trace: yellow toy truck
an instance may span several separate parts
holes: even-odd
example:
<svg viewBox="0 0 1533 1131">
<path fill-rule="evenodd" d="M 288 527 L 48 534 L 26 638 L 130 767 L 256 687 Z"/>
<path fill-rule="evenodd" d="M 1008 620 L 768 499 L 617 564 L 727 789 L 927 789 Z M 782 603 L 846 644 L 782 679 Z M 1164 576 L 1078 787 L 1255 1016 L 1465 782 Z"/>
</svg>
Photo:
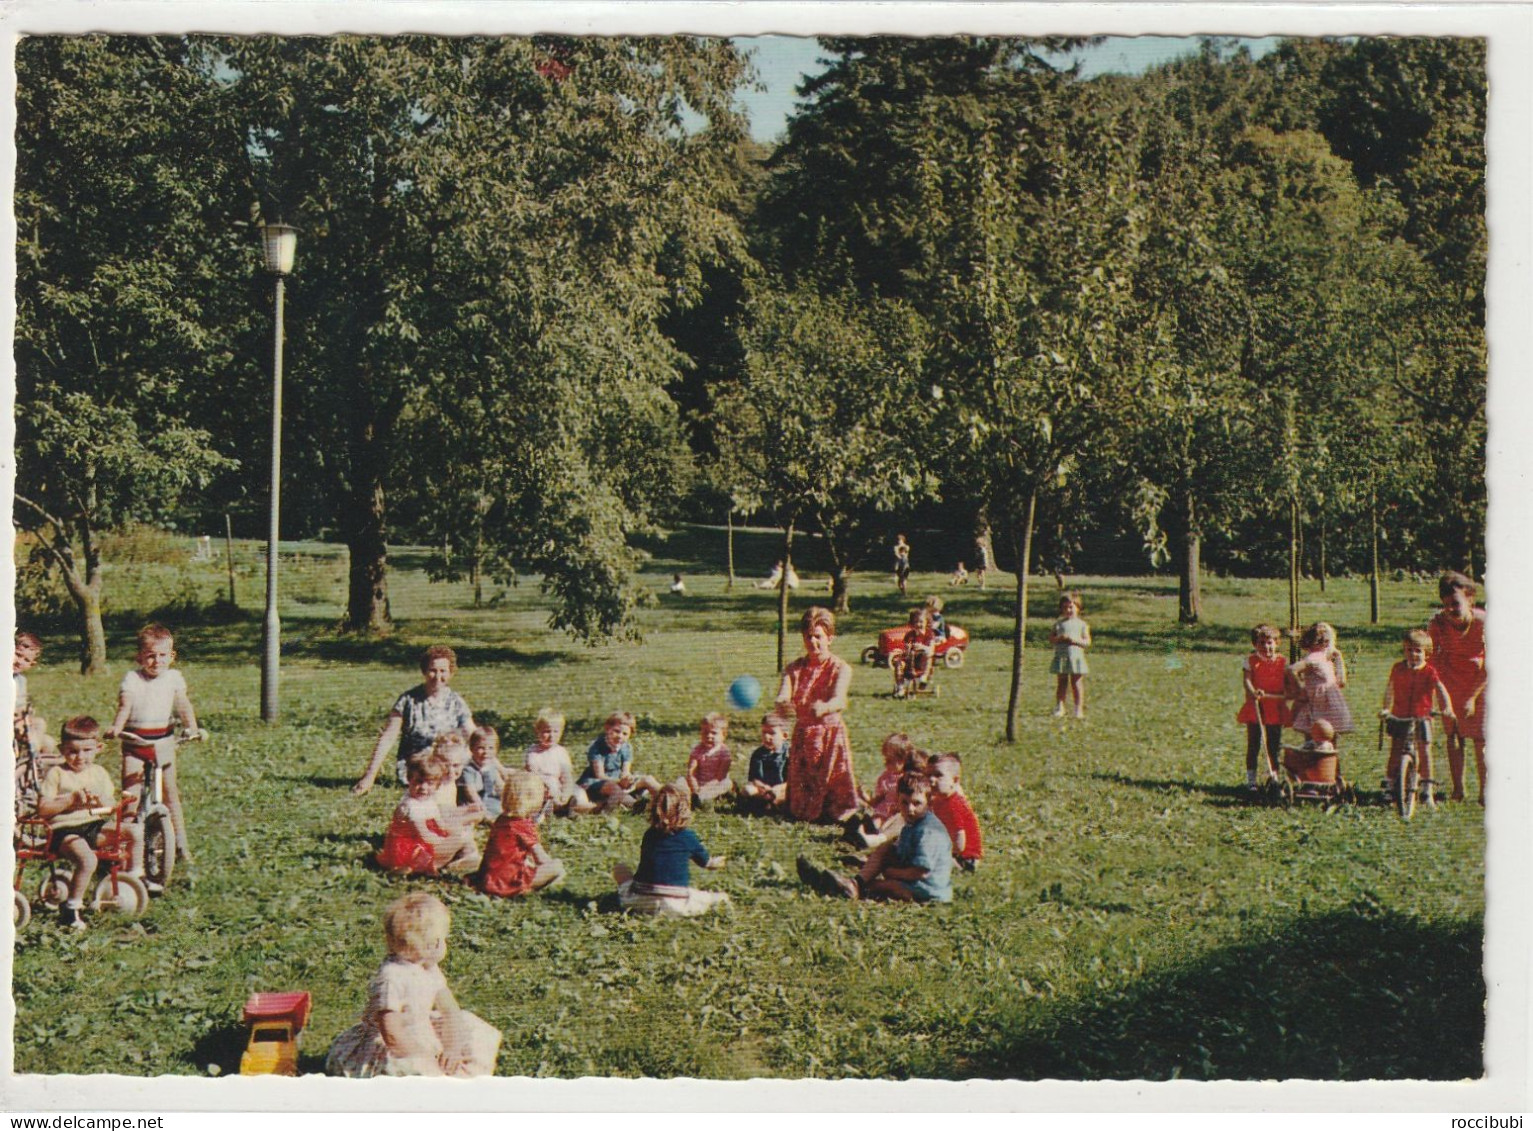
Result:
<svg viewBox="0 0 1533 1131">
<path fill-rule="evenodd" d="M 311 1000 L 308 991 L 292 992 L 257 992 L 252 994 L 243 1007 L 243 1022 L 251 1029 L 247 1047 L 241 1058 L 240 1075 L 297 1075 L 297 1049 L 300 1036 L 309 1016 Z"/>
</svg>

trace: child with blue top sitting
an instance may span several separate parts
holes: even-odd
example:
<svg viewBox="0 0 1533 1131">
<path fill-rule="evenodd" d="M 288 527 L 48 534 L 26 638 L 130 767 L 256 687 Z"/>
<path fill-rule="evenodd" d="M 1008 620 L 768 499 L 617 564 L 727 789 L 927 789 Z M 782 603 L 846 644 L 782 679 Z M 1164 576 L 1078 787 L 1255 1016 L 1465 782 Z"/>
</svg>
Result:
<svg viewBox="0 0 1533 1131">
<path fill-rule="evenodd" d="M 502 812 L 501 795 L 506 769 L 498 760 L 500 744 L 498 732 L 491 726 L 476 726 L 469 738 L 470 761 L 463 766 L 457 781 L 459 806 L 481 804 L 487 820 L 495 820 Z"/>
<path fill-rule="evenodd" d="M 609 812 L 619 808 L 632 809 L 636 802 L 635 794 L 643 790 L 657 791 L 660 783 L 651 777 L 636 777 L 633 772 L 633 749 L 630 742 L 635 726 L 634 716 L 626 712 L 616 712 L 604 721 L 602 734 L 593 741 L 587 751 L 587 767 L 576 783 L 584 792 L 591 803 Z"/>
<path fill-rule="evenodd" d="M 931 782 L 925 774 L 907 773 L 901 778 L 898 788 L 904 825 L 897 839 L 877 847 L 855 877 L 848 877 L 814 867 L 804 856 L 797 861 L 800 879 L 823 894 L 847 898 L 908 902 L 950 902 L 952 898 L 951 877 L 953 862 L 951 838 L 942 822 L 929 808 Z"/>
<path fill-rule="evenodd" d="M 742 807 L 752 812 L 768 812 L 783 805 L 786 797 L 786 767 L 789 750 L 789 734 L 792 724 L 787 718 L 770 713 L 762 719 L 761 743 L 751 754 L 747 774 L 747 781 L 742 791 Z"/>
<path fill-rule="evenodd" d="M 689 792 L 685 786 L 673 783 L 658 790 L 650 812 L 650 825 L 641 842 L 638 872 L 621 863 L 614 865 L 613 876 L 618 886 L 619 903 L 625 911 L 655 915 L 696 916 L 730 899 L 727 893 L 704 891 L 690 887 L 690 864 L 694 862 L 711 871 L 724 867 L 725 856 L 711 856 L 695 833 L 688 828 L 692 814 Z"/>
</svg>

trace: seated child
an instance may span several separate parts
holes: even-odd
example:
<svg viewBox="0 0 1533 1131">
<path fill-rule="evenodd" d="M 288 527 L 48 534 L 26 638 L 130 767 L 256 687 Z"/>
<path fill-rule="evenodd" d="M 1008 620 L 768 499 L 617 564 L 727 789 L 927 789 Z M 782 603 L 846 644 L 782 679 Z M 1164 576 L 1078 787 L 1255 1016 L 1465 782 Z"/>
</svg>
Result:
<svg viewBox="0 0 1533 1131">
<path fill-rule="evenodd" d="M 570 755 L 561 742 L 565 726 L 565 716 L 552 708 L 544 707 L 539 711 L 534 724 L 535 742 L 525 752 L 525 769 L 539 777 L 545 784 L 547 795 L 539 820 L 550 814 L 570 816 L 596 809 L 584 792 L 576 783 Z"/>
<path fill-rule="evenodd" d="M 718 905 L 729 901 L 728 893 L 704 891 L 690 887 L 690 863 L 694 862 L 711 871 L 725 866 L 725 856 L 710 856 L 698 837 L 688 827 L 692 814 L 690 801 L 684 788 L 673 783 L 658 790 L 650 812 L 650 825 L 641 842 L 639 866 L 637 872 L 620 863 L 614 866 L 613 877 L 618 886 L 619 902 L 624 910 L 644 914 L 688 916 L 699 915 Z"/>
<path fill-rule="evenodd" d="M 492 820 L 500 816 L 502 785 L 507 771 L 498 759 L 500 744 L 498 733 L 492 726 L 477 726 L 471 734 L 468 745 L 470 760 L 463 768 L 457 780 L 457 804 L 461 807 L 478 805 L 483 809 L 486 819 Z"/>
<path fill-rule="evenodd" d="M 872 847 L 884 826 L 897 817 L 899 809 L 898 784 L 908 760 L 917 749 L 909 736 L 902 731 L 887 735 L 881 746 L 884 769 L 876 780 L 872 793 L 865 798 L 865 811 L 854 815 L 845 822 L 843 839 L 863 847 Z"/>
<path fill-rule="evenodd" d="M 640 791 L 656 792 L 660 785 L 652 776 L 636 777 L 633 772 L 633 750 L 630 742 L 636 720 L 629 712 L 619 712 L 608 716 L 603 725 L 603 734 L 593 741 L 587 751 L 587 767 L 577 782 L 591 803 L 609 812 L 619 809 L 633 809 Z"/>
<path fill-rule="evenodd" d="M 933 595 L 926 598 L 924 603 L 930 622 L 934 638 L 939 643 L 947 638 L 949 634 L 943 611 L 946 604 L 940 596 Z"/>
<path fill-rule="evenodd" d="M 873 852 L 855 877 L 848 877 L 814 867 L 804 856 L 797 859 L 799 878 L 820 893 L 852 899 L 927 902 L 951 902 L 952 840 L 942 822 L 929 809 L 931 783 L 924 774 L 907 773 L 900 781 L 899 788 L 904 825 L 897 840 L 883 844 Z"/>
<path fill-rule="evenodd" d="M 683 782 L 688 789 L 694 805 L 709 803 L 729 794 L 735 788 L 729 773 L 733 756 L 726 742 L 730 720 L 726 715 L 711 711 L 700 722 L 700 740 L 690 753 Z"/>
<path fill-rule="evenodd" d="M 1381 706 L 1381 714 L 1390 737 L 1390 751 L 1386 771 L 1386 792 L 1394 795 L 1406 741 L 1412 727 L 1416 728 L 1418 739 L 1416 751 L 1423 796 L 1431 803 L 1431 743 L 1430 718 L 1435 706 L 1448 721 L 1456 719 L 1451 698 L 1437 668 L 1428 661 L 1434 646 L 1431 637 L 1425 630 L 1413 629 L 1406 632 L 1402 640 L 1402 659 L 1392 666 Z"/>
<path fill-rule="evenodd" d="M 49 849 L 75 865 L 65 902 L 60 909 L 60 926 L 74 930 L 85 930 L 87 926 L 82 914 L 87 888 L 96 881 L 97 848 L 102 846 L 107 823 L 117 810 L 111 776 L 94 761 L 103 747 L 99 722 L 90 716 L 78 716 L 67 720 L 61 732 L 61 764 L 51 768 L 41 782 L 36 812 L 50 823 Z M 127 839 L 134 867 L 129 874 L 140 875 L 142 852 L 137 842 L 138 825 L 125 821 L 118 826 Z M 125 796 L 120 804 L 131 805 L 131 799 Z"/>
<path fill-rule="evenodd" d="M 686 593 L 685 584 L 681 574 L 675 573 L 672 578 L 670 586 L 670 593 L 679 596 L 684 596 Z"/>
<path fill-rule="evenodd" d="M 458 1007 L 439 966 L 445 956 L 451 916 L 444 904 L 434 896 L 416 891 L 395 901 L 385 912 L 384 925 L 389 956 L 369 983 L 367 1001 L 359 1023 L 335 1037 L 326 1060 L 326 1074 L 343 1077 L 404 1076 L 470 1077 L 488 1075 L 494 1071 L 501 1034 L 481 1018 Z"/>
<path fill-rule="evenodd" d="M 911 610 L 909 621 L 910 628 L 904 636 L 902 648 L 890 657 L 895 698 L 904 698 L 917 686 L 929 681 L 936 639 L 931 626 L 930 614 L 924 606 Z"/>
<path fill-rule="evenodd" d="M 957 586 L 968 584 L 969 576 L 964 561 L 959 561 L 956 568 L 950 578 L 950 585 Z"/>
<path fill-rule="evenodd" d="M 524 895 L 541 889 L 564 877 L 564 864 L 549 855 L 540 843 L 535 819 L 545 802 L 546 788 L 541 778 L 527 771 L 517 770 L 508 773 L 503 794 L 503 810 L 491 829 L 479 870 L 467 882 L 487 895 L 506 897 Z"/>
<path fill-rule="evenodd" d="M 451 784 L 449 759 L 436 750 L 412 754 L 407 767 L 408 790 L 394 814 L 382 847 L 374 860 L 386 871 L 430 875 L 443 871 L 471 871 L 481 860 L 469 825 L 460 820 L 457 807 L 444 814 L 439 801 L 441 786 Z"/>
<path fill-rule="evenodd" d="M 786 766 L 789 750 L 790 720 L 775 714 L 769 714 L 762 719 L 761 744 L 752 752 L 747 773 L 747 781 L 742 790 L 744 796 L 743 807 L 753 812 L 766 812 L 782 807 L 786 798 Z"/>
<path fill-rule="evenodd" d="M 977 818 L 961 786 L 961 758 L 955 751 L 940 754 L 933 760 L 931 769 L 932 791 L 929 804 L 931 811 L 939 818 L 950 834 L 955 863 L 965 871 L 973 872 L 983 854 L 981 833 Z"/>
</svg>

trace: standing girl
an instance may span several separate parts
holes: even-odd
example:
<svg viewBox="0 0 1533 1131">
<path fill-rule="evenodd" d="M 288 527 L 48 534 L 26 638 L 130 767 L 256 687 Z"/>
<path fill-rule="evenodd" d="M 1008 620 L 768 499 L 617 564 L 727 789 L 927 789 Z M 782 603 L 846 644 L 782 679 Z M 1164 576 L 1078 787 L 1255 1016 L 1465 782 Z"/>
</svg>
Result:
<svg viewBox="0 0 1533 1131">
<path fill-rule="evenodd" d="M 894 572 L 895 580 L 898 590 L 902 595 L 906 593 L 908 578 L 911 570 L 910 561 L 910 547 L 906 537 L 903 533 L 898 533 L 893 547 L 894 561 Z"/>
<path fill-rule="evenodd" d="M 1276 627 L 1263 622 L 1251 630 L 1252 651 L 1242 664 L 1242 683 L 1245 699 L 1235 721 L 1246 724 L 1247 736 L 1246 764 L 1248 789 L 1257 789 L 1257 760 L 1265 734 L 1268 778 L 1276 779 L 1280 776 L 1277 768 L 1283 727 L 1289 721 L 1290 713 L 1285 694 L 1286 662 L 1279 653 L 1280 633 Z"/>
<path fill-rule="evenodd" d="M 846 709 L 852 672 L 849 664 L 830 650 L 835 636 L 835 619 L 829 609 L 816 606 L 806 610 L 800 622 L 805 655 L 786 666 L 777 696 L 777 713 L 795 717 L 788 764 L 788 809 L 794 819 L 805 821 L 831 820 L 844 823 L 858 808 L 858 792 L 847 731 L 841 712 Z"/>
<path fill-rule="evenodd" d="M 1056 675 L 1056 703 L 1052 713 L 1054 717 L 1064 716 L 1067 688 L 1073 698 L 1075 718 L 1083 718 L 1085 713 L 1083 678 L 1089 671 L 1084 650 L 1092 644 L 1089 625 L 1080 616 L 1081 605 L 1079 593 L 1066 593 L 1060 597 L 1058 605 L 1058 618 L 1052 627 L 1048 638 L 1055 650 L 1049 671 Z"/>
<path fill-rule="evenodd" d="M 438 898 L 418 891 L 398 899 L 385 911 L 384 924 L 389 956 L 368 985 L 368 999 L 359 1023 L 336 1037 L 325 1062 L 328 1075 L 345 1077 L 402 1076 L 471 1077 L 492 1074 L 502 1034 L 480 1018 L 458 1007 L 439 966 L 445 956 L 451 915 Z"/>
<path fill-rule="evenodd" d="M 1452 801 L 1464 800 L 1465 740 L 1473 740 L 1480 803 L 1484 805 L 1486 776 L 1485 748 L 1485 698 L 1486 680 L 1485 610 L 1474 605 L 1477 590 L 1473 581 L 1463 574 L 1450 570 L 1438 581 L 1442 608 L 1430 621 L 1427 629 L 1434 646 L 1434 666 L 1439 670 L 1458 717 L 1445 720 L 1445 734 L 1452 785 Z"/>
<path fill-rule="evenodd" d="M 1350 708 L 1343 693 L 1347 681 L 1345 661 L 1336 644 L 1335 629 L 1323 622 L 1316 622 L 1302 633 L 1299 644 L 1305 656 L 1288 667 L 1286 676 L 1287 690 L 1295 705 L 1289 725 L 1307 736 L 1314 722 L 1323 721 L 1330 723 L 1338 737 L 1355 729 Z"/>
</svg>

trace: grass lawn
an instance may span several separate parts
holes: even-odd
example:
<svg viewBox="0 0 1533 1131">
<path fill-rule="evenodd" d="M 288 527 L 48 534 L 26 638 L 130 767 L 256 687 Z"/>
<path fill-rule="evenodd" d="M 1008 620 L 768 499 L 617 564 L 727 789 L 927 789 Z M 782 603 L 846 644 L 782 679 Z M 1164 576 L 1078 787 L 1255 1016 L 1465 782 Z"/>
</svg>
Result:
<svg viewBox="0 0 1533 1131">
<path fill-rule="evenodd" d="M 643 816 L 554 822 L 544 841 L 569 867 L 566 881 L 539 898 L 493 902 L 454 882 L 390 879 L 367 866 L 398 796 L 386 786 L 359 800 L 349 793 L 394 696 L 417 682 L 413 660 L 427 643 L 452 643 L 463 667 L 454 685 L 502 734 L 508 765 L 529 739 L 533 714 L 546 703 L 563 708 L 576 757 L 614 708 L 638 716 L 637 766 L 671 777 L 681 769 L 702 713 L 721 708 L 731 678 L 749 672 L 774 687 L 775 595 L 721 577 L 722 534 L 694 531 L 656 542 L 645 583 L 658 594 L 679 568 L 690 593 L 643 610 L 644 643 L 586 649 L 549 630 L 537 585 L 525 583 L 475 610 L 467 585 L 431 585 L 409 552 L 397 553 L 390 588 L 397 633 L 377 643 L 338 634 L 344 563 L 330 547 L 307 547 L 285 574 L 282 725 L 259 723 L 259 611 L 231 623 L 175 623 L 181 665 L 212 742 L 189 749 L 180 766 L 197 864 L 135 924 L 100 916 L 78 937 L 39 917 L 18 936 L 14 958 L 15 1072 L 225 1075 L 238 1069 L 241 1004 L 251 990 L 309 989 L 315 1001 L 301 1068 L 320 1072 L 330 1039 L 356 1021 L 383 950 L 381 910 L 412 887 L 436 892 L 454 912 L 446 972 L 460 1002 L 502 1030 L 501 1075 L 1072 1079 L 1463 1078 L 1482 1074 L 1485 812 L 1477 804 L 1444 806 L 1405 825 L 1383 806 L 1264 808 L 1246 802 L 1237 674 L 1251 624 L 1283 616 L 1283 582 L 1211 580 L 1203 626 L 1177 628 L 1174 579 L 1078 578 L 1093 633 L 1088 720 L 1054 721 L 1044 639 L 1054 606 L 1051 580 L 1034 587 L 1020 742 L 1003 743 L 1011 576 L 986 591 L 948 588 L 945 575 L 915 575 L 911 595 L 939 592 L 974 639 L 965 668 L 939 674 L 940 698 L 893 701 L 887 671 L 858 667 L 847 717 L 860 778 L 872 783 L 880 738 L 902 728 L 924 745 L 963 753 L 966 787 L 984 828 L 987 858 L 947 907 L 892 907 L 831 901 L 806 892 L 793 875 L 797 854 L 835 863 L 834 830 L 705 811 L 693 826 L 729 867 L 693 881 L 731 893 L 732 908 L 695 922 L 638 921 L 610 911 L 610 863 L 636 860 Z M 1371 722 L 1402 627 L 1424 623 L 1435 601 L 1432 584 L 1387 584 L 1381 626 L 1368 627 L 1366 586 L 1346 580 L 1306 588 L 1304 617 L 1334 622 L 1352 674 L 1349 697 L 1362 729 L 1343 744 L 1342 773 L 1372 787 L 1383 770 Z M 87 680 L 67 671 L 68 641 L 51 634 L 32 694 L 52 723 L 82 711 L 107 720 L 133 645 L 125 622 L 111 637 L 112 675 Z M 886 575 L 857 576 L 836 649 L 849 660 L 907 611 Z M 218 591 L 222 564 L 171 564 L 176 590 Z M 766 535 L 744 536 L 737 551 L 741 572 L 760 577 L 775 551 Z M 734 715 L 739 766 L 755 742 L 760 709 Z M 259 601 L 258 578 L 241 583 L 246 604 Z"/>
</svg>

